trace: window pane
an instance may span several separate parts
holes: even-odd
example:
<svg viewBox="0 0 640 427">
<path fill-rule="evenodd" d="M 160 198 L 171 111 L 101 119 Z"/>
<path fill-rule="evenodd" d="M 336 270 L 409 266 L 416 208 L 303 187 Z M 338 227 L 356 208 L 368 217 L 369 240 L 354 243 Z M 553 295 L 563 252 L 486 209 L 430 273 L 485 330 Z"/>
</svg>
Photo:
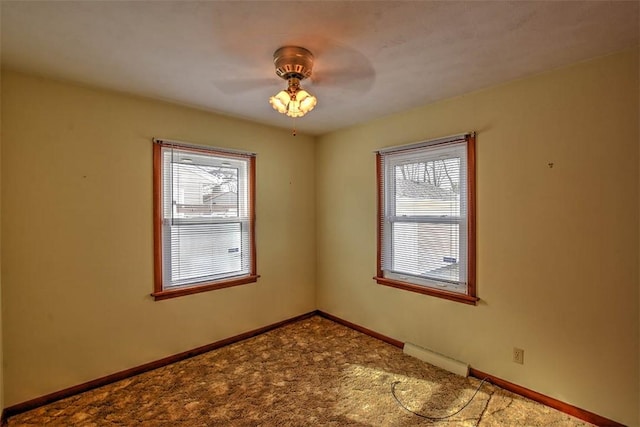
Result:
<svg viewBox="0 0 640 427">
<path fill-rule="evenodd" d="M 174 195 L 174 217 L 183 218 L 218 217 L 238 217 L 238 169 L 232 168 L 177 164 L 173 162 Z"/>
<path fill-rule="evenodd" d="M 163 198 L 164 202 L 164 218 L 177 218 L 193 220 L 211 218 L 222 218 L 247 217 L 248 213 L 247 189 L 248 169 L 246 160 L 205 154 L 180 149 L 164 148 L 164 176 L 163 180 L 164 190 Z"/>
<path fill-rule="evenodd" d="M 395 186 L 395 211 L 397 216 L 460 216 L 460 184 L 461 178 L 460 167 L 461 163 L 460 158 L 455 157 L 436 160 L 425 160 L 395 165 L 393 173 Z"/>
<path fill-rule="evenodd" d="M 241 223 L 233 223 L 229 224 L 208 224 L 184 225 L 169 227 L 170 241 L 170 280 L 173 285 L 180 285 L 182 281 L 194 282 L 207 280 L 221 275 L 226 276 L 242 273 L 242 261 L 243 251 L 241 227 Z"/>
<path fill-rule="evenodd" d="M 437 223 L 400 223 L 392 224 L 393 229 L 392 254 L 393 264 L 391 268 L 394 271 L 414 275 L 449 281 L 460 282 L 459 253 L 460 255 L 459 241 L 460 227 L 458 223 L 453 224 Z"/>
</svg>

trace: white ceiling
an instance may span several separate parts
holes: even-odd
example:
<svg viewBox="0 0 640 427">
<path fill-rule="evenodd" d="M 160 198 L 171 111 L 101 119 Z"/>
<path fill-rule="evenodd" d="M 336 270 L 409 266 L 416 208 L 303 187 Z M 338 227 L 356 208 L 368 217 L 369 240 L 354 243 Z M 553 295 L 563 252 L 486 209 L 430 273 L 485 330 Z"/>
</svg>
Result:
<svg viewBox="0 0 640 427">
<path fill-rule="evenodd" d="M 276 126 L 290 128 L 293 120 L 274 111 L 268 103 L 269 96 L 286 87 L 286 82 L 276 77 L 271 56 L 282 45 L 300 45 L 312 51 L 315 56 L 314 76 L 302 85 L 319 98 L 316 109 L 296 122 L 299 131 L 317 135 L 407 109 L 634 46 L 639 44 L 639 1 L 302 1 L 292 2 L 252 1 L 1 1 L 1 58 L 3 66 L 182 104 Z"/>
</svg>

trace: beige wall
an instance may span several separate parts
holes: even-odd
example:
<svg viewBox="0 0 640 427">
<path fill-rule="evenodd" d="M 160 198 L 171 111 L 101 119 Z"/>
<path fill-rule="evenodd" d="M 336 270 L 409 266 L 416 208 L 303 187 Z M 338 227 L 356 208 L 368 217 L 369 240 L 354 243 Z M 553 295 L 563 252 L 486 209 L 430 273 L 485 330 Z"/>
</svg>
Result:
<svg viewBox="0 0 640 427">
<path fill-rule="evenodd" d="M 639 393 L 639 292 L 638 259 L 639 202 L 638 51 L 629 51 L 405 112 L 318 138 L 317 153 L 318 258 L 317 295 L 319 308 L 360 325 L 470 363 L 472 367 L 629 425 L 639 425 L 638 411 Z M 477 276 L 479 305 L 471 306 L 375 284 L 372 278 L 376 270 L 376 197 L 374 149 L 464 132 L 477 130 Z M 525 365 L 518 365 L 511 361 L 513 346 L 525 349 Z"/>
<path fill-rule="evenodd" d="M 2 261 L 1 248 L 2 244 L 1 233 L 1 226 L 0 228 L 0 412 L 1 414 L 5 406 L 4 403 L 4 371 L 3 348 L 3 326 L 2 318 L 3 320 L 2 299 L 2 282 L 1 265 Z M 0 225 L 1 223 L 2 202 L 1 191 L 2 187 L 1 183 L 2 171 L 2 160 L 1 162 L 2 154 L 2 137 L 0 131 Z M 0 129 L 1 127 L 2 120 L 1 107 L 1 101 L 0 103 Z M 0 86 L 1 84 L 1 75 L 0 77 Z M 0 98 L 1 96 L 1 89 L 0 91 Z"/>
<path fill-rule="evenodd" d="M 224 338 L 318 308 L 403 341 L 409 341 L 470 363 L 473 367 L 629 425 L 638 425 L 640 320 L 638 274 L 640 224 L 639 207 L 638 55 L 626 52 L 431 105 L 317 138 L 299 136 L 292 140 L 289 132 L 172 105 L 9 72 L 2 73 L 1 242 L 1 271 L 4 341 L 4 401 L 7 406 Z M 471 130 L 478 130 L 478 286 L 481 303 L 474 307 L 376 285 L 371 278 L 375 272 L 375 149 Z M 258 283 L 159 302 L 152 302 L 151 136 L 257 151 Z M 512 346 L 525 348 L 525 366 L 511 363 Z"/>
<path fill-rule="evenodd" d="M 4 313 L 5 402 L 7 406 L 263 326 L 315 309 L 315 205 L 314 138 L 300 135 L 293 139 L 289 132 L 163 103 L 7 72 L 2 75 L 2 247 L 2 278 Z M 154 136 L 257 152 L 257 241 L 259 282 L 252 284 L 156 302 L 149 295 L 152 290 L 152 142 Z"/>
</svg>

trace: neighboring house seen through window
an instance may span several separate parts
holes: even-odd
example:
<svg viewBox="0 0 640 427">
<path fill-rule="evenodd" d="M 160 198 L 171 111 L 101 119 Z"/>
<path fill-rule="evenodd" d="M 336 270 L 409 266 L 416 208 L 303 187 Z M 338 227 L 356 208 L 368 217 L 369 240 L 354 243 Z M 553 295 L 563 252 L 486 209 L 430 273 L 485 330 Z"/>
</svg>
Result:
<svg viewBox="0 0 640 427">
<path fill-rule="evenodd" d="M 197 148 L 156 140 L 154 144 L 155 288 L 153 295 L 156 299 L 161 299 L 242 284 L 256 281 L 254 231 L 254 204 L 255 156 L 250 153 L 241 153 L 201 147 Z"/>
<path fill-rule="evenodd" d="M 472 304 L 477 301 L 475 290 L 475 136 L 470 134 L 380 150 L 377 154 L 379 209 L 378 266 L 377 283 Z"/>
</svg>

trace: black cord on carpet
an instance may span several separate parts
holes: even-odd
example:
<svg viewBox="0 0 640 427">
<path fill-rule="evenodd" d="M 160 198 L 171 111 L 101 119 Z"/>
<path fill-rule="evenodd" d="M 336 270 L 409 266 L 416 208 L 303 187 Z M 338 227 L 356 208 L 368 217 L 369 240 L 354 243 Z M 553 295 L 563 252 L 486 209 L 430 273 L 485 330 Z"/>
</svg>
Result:
<svg viewBox="0 0 640 427">
<path fill-rule="evenodd" d="M 445 420 L 459 413 L 468 406 L 475 397 L 479 391 L 482 386 L 489 378 L 487 377 L 482 380 L 469 400 L 460 408 L 456 411 L 448 415 L 440 417 L 436 417 L 422 414 L 414 411 L 408 408 L 400 401 L 395 392 L 396 385 L 400 383 L 400 381 L 396 381 L 391 384 L 391 392 L 393 396 L 397 402 L 402 408 L 411 413 L 417 416 L 428 419 L 434 421 Z"/>
</svg>

